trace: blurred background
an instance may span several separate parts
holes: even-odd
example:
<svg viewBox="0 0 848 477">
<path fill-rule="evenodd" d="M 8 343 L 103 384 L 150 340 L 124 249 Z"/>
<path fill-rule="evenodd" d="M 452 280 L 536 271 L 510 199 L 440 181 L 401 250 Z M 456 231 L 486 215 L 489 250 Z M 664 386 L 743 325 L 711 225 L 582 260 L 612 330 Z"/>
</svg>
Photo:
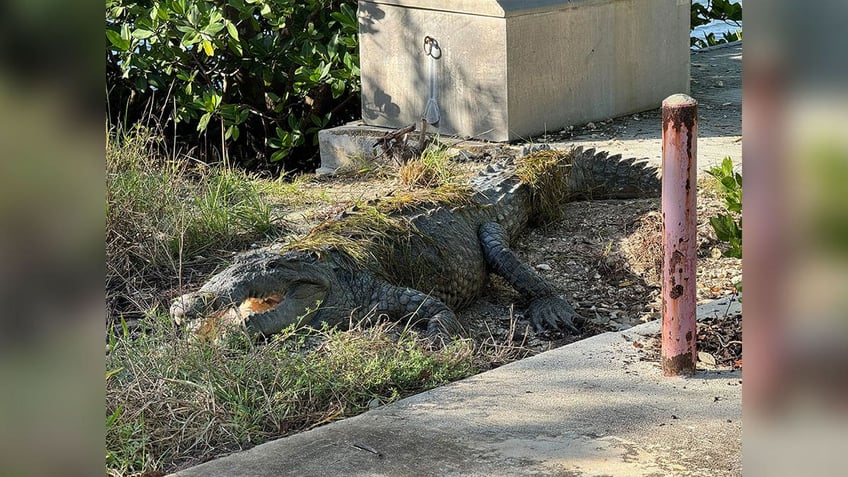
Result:
<svg viewBox="0 0 848 477">
<path fill-rule="evenodd" d="M 832 0 L 807 1 L 745 1 L 743 133 L 746 207 L 744 214 L 746 225 L 744 273 L 746 277 L 743 305 L 745 313 L 744 424 L 745 472 L 754 475 L 834 475 L 842 466 L 842 454 L 848 447 L 848 382 L 848 174 L 848 41 L 843 26 L 848 17 L 848 2 Z"/>
</svg>

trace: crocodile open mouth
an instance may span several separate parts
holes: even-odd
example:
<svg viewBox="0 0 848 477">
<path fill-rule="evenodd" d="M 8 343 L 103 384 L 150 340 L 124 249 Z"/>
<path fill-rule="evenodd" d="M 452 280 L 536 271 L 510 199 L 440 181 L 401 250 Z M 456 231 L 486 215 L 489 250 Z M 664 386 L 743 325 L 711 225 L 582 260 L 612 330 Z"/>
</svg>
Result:
<svg viewBox="0 0 848 477">
<path fill-rule="evenodd" d="M 199 321 L 192 327 L 194 334 L 205 340 L 215 341 L 219 339 L 224 331 L 228 329 L 238 328 L 243 325 L 246 318 L 253 315 L 269 311 L 278 308 L 285 299 L 284 295 L 275 293 L 265 297 L 250 297 L 244 300 L 237 306 L 231 306 L 212 314 L 207 318 Z"/>
<path fill-rule="evenodd" d="M 254 314 L 256 314 L 272 310 L 277 308 L 285 298 L 285 296 L 278 294 L 272 294 L 265 297 L 251 297 L 244 300 L 238 306 L 239 315 L 244 318 Z"/>
</svg>

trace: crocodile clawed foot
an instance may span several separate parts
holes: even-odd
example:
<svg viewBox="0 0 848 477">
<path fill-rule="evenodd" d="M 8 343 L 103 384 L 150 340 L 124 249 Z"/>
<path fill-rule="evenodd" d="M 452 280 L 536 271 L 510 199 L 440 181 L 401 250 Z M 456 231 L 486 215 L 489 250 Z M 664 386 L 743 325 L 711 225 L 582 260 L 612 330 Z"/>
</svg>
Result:
<svg viewBox="0 0 848 477">
<path fill-rule="evenodd" d="M 460 336 L 465 332 L 452 311 L 446 309 L 431 317 L 427 323 L 426 335 L 428 335 L 431 346 L 435 349 L 443 348 L 447 344 L 453 341 L 455 337 Z"/>
<path fill-rule="evenodd" d="M 575 321 L 579 323 L 585 322 L 583 317 L 576 313 L 570 304 L 565 300 L 559 297 L 552 296 L 533 299 L 530 303 L 529 306 L 525 312 L 525 316 L 533 326 L 536 332 L 551 331 L 560 331 L 579 335 L 580 331 L 575 324 Z"/>
</svg>

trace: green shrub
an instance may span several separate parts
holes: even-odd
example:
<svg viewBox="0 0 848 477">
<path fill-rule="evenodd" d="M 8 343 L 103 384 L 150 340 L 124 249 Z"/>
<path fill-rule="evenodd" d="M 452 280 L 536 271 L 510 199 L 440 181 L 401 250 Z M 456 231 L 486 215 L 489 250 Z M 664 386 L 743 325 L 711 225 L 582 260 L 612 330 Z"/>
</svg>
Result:
<svg viewBox="0 0 848 477">
<path fill-rule="evenodd" d="M 719 240 L 728 244 L 729 248 L 723 252 L 725 256 L 738 258 L 742 259 L 742 175 L 734 171 L 732 159 L 726 156 L 720 166 L 715 166 L 706 172 L 716 179 L 723 195 L 728 213 L 709 218 Z"/>
<path fill-rule="evenodd" d="M 728 0 L 707 0 L 706 4 L 697 3 L 693 1 L 691 4 L 691 11 L 690 30 L 699 26 L 708 24 L 716 20 L 721 21 L 741 27 L 742 15 L 743 10 L 741 3 Z M 722 38 L 716 38 L 713 33 L 707 34 L 702 38 L 691 36 L 690 41 L 691 46 L 701 48 L 741 40 L 742 36 L 741 30 L 734 32 L 727 32 L 723 34 Z"/>
<path fill-rule="evenodd" d="M 221 160 L 231 156 L 247 165 L 260 166 L 268 161 L 282 161 L 287 168 L 304 167 L 292 153 L 308 145 L 317 144 L 317 131 L 341 119 L 346 106 L 357 106 L 359 80 L 356 2 L 352 0 L 223 0 L 216 2 L 196 0 L 106 0 L 106 23 L 107 102 L 111 123 L 124 125 L 154 118 L 163 131 L 171 120 L 192 146 L 200 145 L 204 154 L 216 148 Z"/>
</svg>

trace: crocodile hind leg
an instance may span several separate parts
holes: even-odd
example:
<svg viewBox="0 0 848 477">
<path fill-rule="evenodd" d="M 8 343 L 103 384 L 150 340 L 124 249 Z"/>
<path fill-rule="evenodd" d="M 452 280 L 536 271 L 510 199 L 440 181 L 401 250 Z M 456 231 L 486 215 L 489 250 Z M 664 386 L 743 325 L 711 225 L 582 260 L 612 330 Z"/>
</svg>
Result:
<svg viewBox="0 0 848 477">
<path fill-rule="evenodd" d="M 525 315 L 537 331 L 548 329 L 556 329 L 579 334 L 573 320 L 581 318 L 567 301 L 559 297 L 555 289 L 531 268 L 520 261 L 514 252 L 510 250 L 506 231 L 503 226 L 495 222 L 486 222 L 479 228 L 478 234 L 487 264 L 493 272 L 506 279 L 509 284 L 530 301 Z"/>
</svg>

